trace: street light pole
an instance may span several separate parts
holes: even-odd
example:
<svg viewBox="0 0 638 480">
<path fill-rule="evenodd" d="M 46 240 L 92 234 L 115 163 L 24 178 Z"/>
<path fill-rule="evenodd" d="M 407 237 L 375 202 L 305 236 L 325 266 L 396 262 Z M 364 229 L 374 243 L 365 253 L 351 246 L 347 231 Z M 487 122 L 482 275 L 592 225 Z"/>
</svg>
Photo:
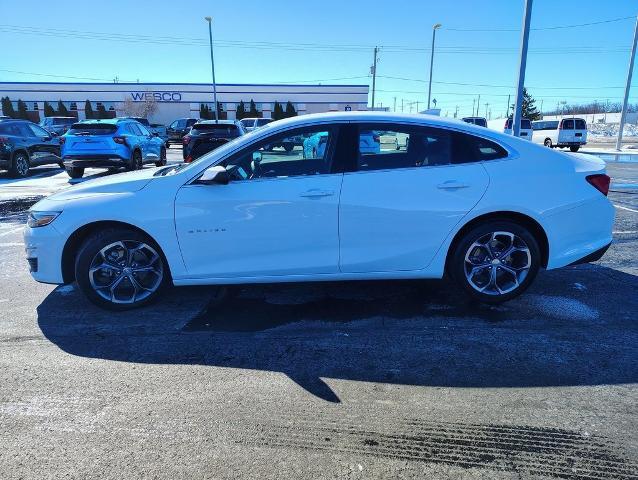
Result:
<svg viewBox="0 0 638 480">
<path fill-rule="evenodd" d="M 432 38 L 431 55 L 430 63 L 429 80 L 428 94 L 427 109 L 430 110 L 431 87 L 432 85 L 433 65 L 434 50 L 436 30 L 443 26 L 438 23 L 433 26 Z"/>
<path fill-rule="evenodd" d="M 532 0 L 526 0 L 524 11 L 523 28 L 521 35 L 521 40 L 519 66 L 519 71 L 517 87 L 517 93 L 513 117 L 512 132 L 514 136 L 520 136 L 520 130 L 522 114 L 522 108 L 524 84 L 525 80 L 526 64 L 531 16 L 532 6 Z"/>
<path fill-rule="evenodd" d="M 630 59 L 626 85 L 622 110 L 619 128 L 619 131 L 616 144 L 616 150 L 620 151 L 622 141 L 624 125 L 626 120 L 627 107 L 629 94 L 631 83 L 638 37 L 638 19 L 637 17 L 634 33 L 633 44 Z"/>
<path fill-rule="evenodd" d="M 218 107 L 216 89 L 215 71 L 214 64 L 213 48 L 212 31 L 212 17 L 208 16 L 204 18 L 208 22 L 209 32 L 210 54 L 211 60 L 211 64 L 213 87 L 214 105 L 215 119 L 215 123 L 218 123 Z"/>
<path fill-rule="evenodd" d="M 375 108 L 375 99 L 376 79 L 377 61 L 378 51 L 378 47 L 375 46 L 374 51 L 374 53 L 373 64 L 371 68 L 372 78 L 372 92 L 371 105 L 373 112 Z"/>
</svg>

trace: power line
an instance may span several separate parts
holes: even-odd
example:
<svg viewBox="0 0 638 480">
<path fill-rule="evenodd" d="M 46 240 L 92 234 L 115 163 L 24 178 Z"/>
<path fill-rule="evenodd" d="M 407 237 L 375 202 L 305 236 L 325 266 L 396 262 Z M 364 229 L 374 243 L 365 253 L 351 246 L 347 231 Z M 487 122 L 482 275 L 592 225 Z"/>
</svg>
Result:
<svg viewBox="0 0 638 480">
<path fill-rule="evenodd" d="M 532 31 L 540 31 L 564 29 L 585 27 L 590 26 L 617 22 L 631 19 L 635 19 L 635 16 L 626 16 L 617 18 L 586 23 L 581 24 L 563 25 L 544 27 L 531 28 Z M 445 28 L 445 30 L 452 31 L 475 32 L 520 32 L 520 29 L 506 29 L 492 28 L 488 29 L 482 28 Z"/>
</svg>

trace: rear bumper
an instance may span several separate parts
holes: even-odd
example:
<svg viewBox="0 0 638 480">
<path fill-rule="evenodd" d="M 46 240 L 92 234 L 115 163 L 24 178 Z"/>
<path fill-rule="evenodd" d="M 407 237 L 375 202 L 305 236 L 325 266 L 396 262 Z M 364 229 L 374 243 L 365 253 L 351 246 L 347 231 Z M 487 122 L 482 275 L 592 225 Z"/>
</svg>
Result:
<svg viewBox="0 0 638 480">
<path fill-rule="evenodd" d="M 569 265 L 575 265 L 592 262 L 600 260 L 609 248 L 611 246 L 611 242 L 606 245 L 580 259 L 573 262 Z"/>
<path fill-rule="evenodd" d="M 96 167 L 94 168 L 124 167 L 128 165 L 129 159 L 114 153 L 112 154 L 101 154 L 79 155 L 67 155 L 63 157 L 63 163 L 66 168 L 70 168 L 74 167 L 79 168 L 83 168 Z"/>
</svg>

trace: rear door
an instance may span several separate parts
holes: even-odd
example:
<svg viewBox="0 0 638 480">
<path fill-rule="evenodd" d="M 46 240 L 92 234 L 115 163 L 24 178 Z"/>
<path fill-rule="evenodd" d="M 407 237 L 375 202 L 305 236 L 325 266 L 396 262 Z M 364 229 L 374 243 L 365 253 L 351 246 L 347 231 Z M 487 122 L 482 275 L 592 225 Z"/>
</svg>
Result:
<svg viewBox="0 0 638 480">
<path fill-rule="evenodd" d="M 559 144 L 569 144 L 575 142 L 574 119 L 570 118 L 571 119 L 564 119 L 561 121 L 561 125 L 559 133 Z"/>
<path fill-rule="evenodd" d="M 425 268 L 433 258 L 447 236 L 457 223 L 473 208 L 483 195 L 488 185 L 488 175 L 480 162 L 479 147 L 495 154 L 506 155 L 505 151 L 491 142 L 447 129 L 397 124 L 360 124 L 357 136 L 367 131 L 376 131 L 382 140 L 378 153 L 358 152 L 355 170 L 344 174 L 339 213 L 340 253 L 340 268 L 342 272 L 353 273 L 401 271 L 411 271 Z M 407 149 L 396 150 L 396 139 L 399 135 L 407 137 Z"/>
<path fill-rule="evenodd" d="M 587 125 L 584 119 L 580 119 L 576 118 L 578 119 L 574 119 L 574 137 L 575 141 L 582 144 L 586 144 L 587 140 Z"/>
<path fill-rule="evenodd" d="M 31 158 L 32 164 L 58 163 L 61 161 L 60 154 L 60 148 L 59 139 L 37 125 L 31 123 L 27 123 L 26 126 L 32 132 L 33 138 L 37 139 L 34 144 L 38 149 L 36 161 L 33 156 Z"/>
</svg>

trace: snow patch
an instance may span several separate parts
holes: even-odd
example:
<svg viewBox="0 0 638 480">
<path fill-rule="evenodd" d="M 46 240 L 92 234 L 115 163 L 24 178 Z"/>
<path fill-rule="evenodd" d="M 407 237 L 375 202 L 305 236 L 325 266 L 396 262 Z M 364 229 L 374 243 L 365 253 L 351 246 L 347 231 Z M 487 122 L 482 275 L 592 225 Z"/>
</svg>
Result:
<svg viewBox="0 0 638 480">
<path fill-rule="evenodd" d="M 543 314 L 549 316 L 556 318 L 570 320 L 594 320 L 599 318 L 599 312 L 580 301 L 564 297 L 543 295 L 535 295 L 531 294 L 523 297 L 522 301 Z"/>
</svg>

